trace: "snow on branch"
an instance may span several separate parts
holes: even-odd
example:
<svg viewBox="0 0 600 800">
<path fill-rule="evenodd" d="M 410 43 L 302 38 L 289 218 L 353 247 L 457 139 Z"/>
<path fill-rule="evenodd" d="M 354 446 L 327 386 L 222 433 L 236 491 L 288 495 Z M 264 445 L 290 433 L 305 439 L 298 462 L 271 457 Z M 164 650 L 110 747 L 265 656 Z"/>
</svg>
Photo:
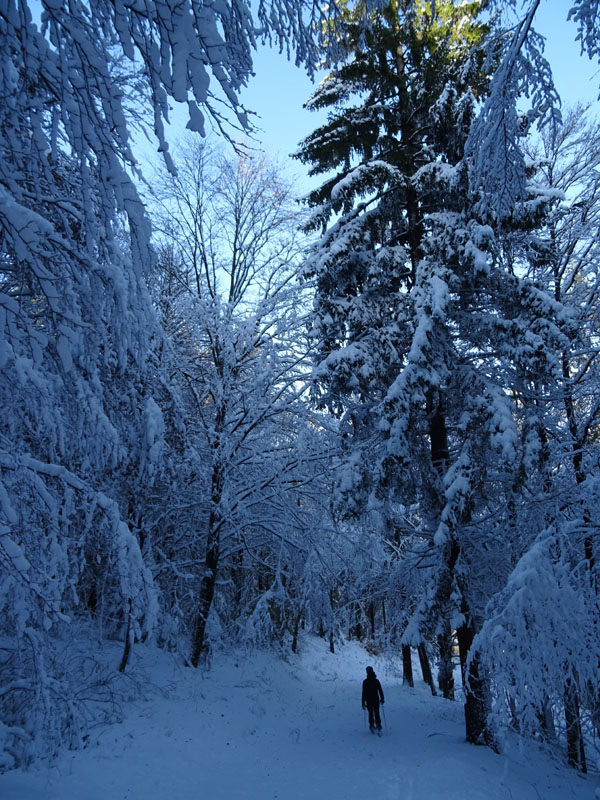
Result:
<svg viewBox="0 0 600 800">
<path fill-rule="evenodd" d="M 470 166 L 470 178 L 472 189 L 481 195 L 479 212 L 498 222 L 511 216 L 515 205 L 526 197 L 526 164 L 520 141 L 532 123 L 536 122 L 539 126 L 559 124 L 560 120 L 559 106 L 560 100 L 554 87 L 550 65 L 543 56 L 544 39 L 533 30 L 533 22 L 540 0 L 533 0 L 527 13 L 512 30 L 499 37 L 495 33 L 489 44 L 490 59 L 497 57 L 490 55 L 501 51 L 501 60 L 492 77 L 488 94 L 482 108 L 471 129 L 465 150 Z M 524 97 L 529 98 L 530 110 L 524 115 L 517 111 L 517 102 Z"/>
</svg>

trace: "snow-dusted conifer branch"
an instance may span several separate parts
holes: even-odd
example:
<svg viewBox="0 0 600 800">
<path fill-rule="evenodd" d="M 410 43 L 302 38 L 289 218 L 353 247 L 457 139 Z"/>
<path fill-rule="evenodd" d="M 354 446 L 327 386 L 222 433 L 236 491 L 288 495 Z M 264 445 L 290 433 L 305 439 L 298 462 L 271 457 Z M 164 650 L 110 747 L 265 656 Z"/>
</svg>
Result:
<svg viewBox="0 0 600 800">
<path fill-rule="evenodd" d="M 492 75 L 489 90 L 482 109 L 476 118 L 470 132 L 465 153 L 469 157 L 472 189 L 481 192 L 480 211 L 489 214 L 491 220 L 501 220 L 511 215 L 515 204 L 524 198 L 526 184 L 525 163 L 520 141 L 533 121 L 555 125 L 560 118 L 558 108 L 560 101 L 554 88 L 549 65 L 542 55 L 543 39 L 531 29 L 540 0 L 533 0 L 526 15 L 515 26 L 513 30 L 499 36 L 496 31 L 489 42 L 490 59 L 499 59 L 499 65 Z M 531 96 L 532 108 L 525 119 L 517 113 L 517 98 Z"/>
<path fill-rule="evenodd" d="M 261 0 L 255 9 L 244 0 L 203 5 L 187 0 L 173 9 L 164 4 L 143 0 L 138 2 L 95 0 L 81 7 L 92 25 L 96 27 L 130 59 L 141 58 L 150 91 L 154 120 L 154 133 L 161 149 L 170 164 L 164 124 L 169 121 L 169 101 L 187 104 L 189 119 L 187 128 L 206 135 L 205 112 L 215 122 L 222 134 L 229 138 L 231 125 L 235 123 L 247 132 L 252 127 L 248 114 L 239 101 L 239 93 L 252 75 L 252 54 L 261 40 L 274 43 L 289 56 L 294 53 L 297 66 L 304 66 L 312 75 L 319 56 L 318 46 L 329 18 L 338 12 L 335 2 L 326 7 L 314 0 Z"/>
</svg>

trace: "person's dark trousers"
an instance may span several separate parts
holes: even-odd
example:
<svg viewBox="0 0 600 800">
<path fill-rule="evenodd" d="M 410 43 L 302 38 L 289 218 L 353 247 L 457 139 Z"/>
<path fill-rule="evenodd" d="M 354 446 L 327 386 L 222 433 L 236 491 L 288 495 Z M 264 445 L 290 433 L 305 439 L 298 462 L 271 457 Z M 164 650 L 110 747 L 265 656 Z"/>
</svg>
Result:
<svg viewBox="0 0 600 800">
<path fill-rule="evenodd" d="M 372 704 L 368 703 L 367 706 L 369 718 L 369 727 L 371 728 L 376 727 L 379 731 L 381 728 L 381 722 L 379 708 L 379 702 L 377 702 Z"/>
</svg>

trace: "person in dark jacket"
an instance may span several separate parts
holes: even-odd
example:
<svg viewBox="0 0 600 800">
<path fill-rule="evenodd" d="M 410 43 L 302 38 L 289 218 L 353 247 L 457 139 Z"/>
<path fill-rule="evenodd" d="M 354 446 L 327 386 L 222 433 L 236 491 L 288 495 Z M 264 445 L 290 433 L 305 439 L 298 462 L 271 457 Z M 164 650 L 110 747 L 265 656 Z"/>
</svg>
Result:
<svg viewBox="0 0 600 800">
<path fill-rule="evenodd" d="M 369 721 L 369 726 L 372 732 L 375 728 L 380 731 L 382 730 L 379 707 L 384 704 L 384 694 L 380 683 L 374 671 L 372 666 L 367 666 L 366 669 L 367 676 L 362 685 L 362 707 L 368 709 Z"/>
</svg>

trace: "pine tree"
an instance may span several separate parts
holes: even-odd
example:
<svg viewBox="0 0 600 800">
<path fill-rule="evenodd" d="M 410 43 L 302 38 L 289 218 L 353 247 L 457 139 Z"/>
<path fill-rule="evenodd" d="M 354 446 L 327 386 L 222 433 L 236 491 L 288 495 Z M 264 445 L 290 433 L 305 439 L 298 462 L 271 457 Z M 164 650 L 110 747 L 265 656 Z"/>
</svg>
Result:
<svg viewBox="0 0 600 800">
<path fill-rule="evenodd" d="M 329 121 L 303 142 L 298 157 L 313 164 L 312 173 L 335 171 L 308 199 L 313 208 L 312 226 L 323 231 L 305 270 L 317 280 L 313 331 L 321 347 L 314 383 L 319 402 L 341 415 L 347 454 L 338 489 L 338 506 L 348 514 L 376 508 L 399 526 L 410 509 L 434 577 L 403 638 L 416 644 L 456 628 L 465 688 L 466 737 L 471 742 L 492 743 L 488 721 L 490 681 L 470 646 L 482 622 L 485 599 L 500 587 L 506 564 L 490 566 L 484 548 L 495 550 L 495 535 L 485 520 L 499 513 L 526 476 L 535 473 L 543 456 L 543 428 L 538 396 L 557 378 L 557 349 L 566 339 L 558 324 L 559 304 L 528 276 L 532 255 L 529 235 L 543 216 L 549 198 L 531 186 L 508 218 L 495 217 L 470 185 L 465 149 L 478 98 L 485 96 L 493 65 L 483 55 L 485 2 L 392 3 L 375 16 L 363 37 L 353 11 L 348 11 L 344 27 L 336 32 L 346 45 L 346 59 L 321 85 L 308 106 L 330 108 Z"/>
</svg>

